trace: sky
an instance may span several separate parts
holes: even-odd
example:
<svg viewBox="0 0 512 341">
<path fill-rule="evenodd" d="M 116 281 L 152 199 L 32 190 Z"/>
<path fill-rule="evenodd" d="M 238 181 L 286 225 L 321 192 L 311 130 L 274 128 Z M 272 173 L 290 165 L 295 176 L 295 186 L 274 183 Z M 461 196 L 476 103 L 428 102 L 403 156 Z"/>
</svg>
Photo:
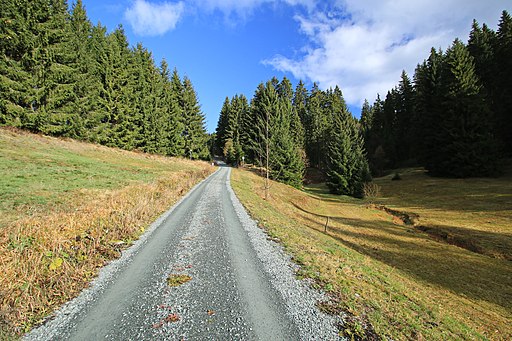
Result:
<svg viewBox="0 0 512 341">
<path fill-rule="evenodd" d="M 416 65 L 428 57 L 431 47 L 447 49 L 456 37 L 467 43 L 473 19 L 496 30 L 502 10 L 512 13 L 512 1 L 508 0 L 180 0 L 82 0 L 92 24 L 100 22 L 111 31 L 122 25 L 132 47 L 140 42 L 152 53 L 157 65 L 164 58 L 172 68 L 176 67 L 181 77 L 186 76 L 192 81 L 205 117 L 207 130 L 214 133 L 222 105 L 226 97 L 243 94 L 250 100 L 258 84 L 276 76 L 279 80 L 286 76 L 295 85 L 302 79 L 310 90 L 315 81 L 322 90 L 339 85 L 352 113 L 358 118 L 364 98 L 372 104 L 379 92 L 382 97 L 397 84 L 403 69 L 412 77 Z"/>
</svg>

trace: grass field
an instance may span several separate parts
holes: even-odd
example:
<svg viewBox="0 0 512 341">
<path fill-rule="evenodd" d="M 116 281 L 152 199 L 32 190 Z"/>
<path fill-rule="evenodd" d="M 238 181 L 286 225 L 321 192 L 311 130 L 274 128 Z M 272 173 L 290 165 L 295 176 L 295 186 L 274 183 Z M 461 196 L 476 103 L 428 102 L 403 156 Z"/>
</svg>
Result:
<svg viewBox="0 0 512 341">
<path fill-rule="evenodd" d="M 96 275 L 98 268 L 119 255 L 121 250 L 135 240 L 153 220 L 166 210 L 193 186 L 214 170 L 208 163 L 156 156 L 108 148 L 96 145 L 35 135 L 2 128 L 0 134 L 0 274 L 0 339 L 12 338 L 29 329 L 55 308 L 77 294 Z"/>
<path fill-rule="evenodd" d="M 331 294 L 331 301 L 320 304 L 321 309 L 344 315 L 347 323 L 341 332 L 348 336 L 427 340 L 472 339 L 510 340 L 512 336 L 512 264 L 510 260 L 512 249 L 512 182 L 511 173 L 498 179 L 482 179 L 452 180 L 431 178 L 420 169 L 401 170 L 402 181 L 391 181 L 391 176 L 374 180 L 381 187 L 380 195 L 370 201 L 330 195 L 324 185 L 313 185 L 302 192 L 278 183 L 272 183 L 270 200 L 264 201 L 263 180 L 251 171 L 235 170 L 232 174 L 232 186 L 246 207 L 272 237 L 279 239 L 302 266 L 299 276 L 315 278 L 316 283 Z M 415 216 L 415 225 L 405 225 L 393 215 L 374 207 L 384 205 L 394 210 Z M 326 216 L 330 217 L 326 233 L 323 232 L 327 221 Z M 464 247 L 453 245 L 455 241 Z"/>
</svg>

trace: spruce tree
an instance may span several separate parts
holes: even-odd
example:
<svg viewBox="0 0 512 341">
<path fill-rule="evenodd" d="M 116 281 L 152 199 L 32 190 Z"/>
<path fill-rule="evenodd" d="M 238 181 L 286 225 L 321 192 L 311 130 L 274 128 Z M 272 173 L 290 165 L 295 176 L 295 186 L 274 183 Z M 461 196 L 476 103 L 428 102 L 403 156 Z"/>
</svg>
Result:
<svg viewBox="0 0 512 341">
<path fill-rule="evenodd" d="M 2 11 L 0 11 L 0 125 L 22 126 L 21 120 L 30 106 L 30 101 L 28 97 L 30 89 L 30 79 L 31 75 L 27 72 L 27 59 L 32 43 L 33 36 L 29 29 L 29 19 L 28 14 L 31 10 L 28 1 L 21 1 L 17 3 L 10 1 L 2 1 Z"/>
<path fill-rule="evenodd" d="M 93 27 L 87 16 L 86 11 L 81 0 L 77 0 L 72 7 L 70 19 L 70 27 L 71 31 L 70 44 L 70 50 L 73 52 L 72 57 L 72 65 L 76 72 L 75 76 L 76 80 L 74 88 L 75 98 L 74 109 L 80 120 L 82 125 L 79 138 L 93 141 L 91 131 L 100 123 L 96 121 L 99 113 L 100 80 L 97 73 L 97 65 L 94 54 L 95 46 L 93 46 L 94 41 L 92 38 Z"/>
<path fill-rule="evenodd" d="M 405 161 L 411 158 L 411 145 L 413 144 L 412 125 L 414 110 L 414 89 L 411 81 L 405 71 L 403 70 L 397 91 L 396 113 L 395 148 L 397 155 L 396 157 L 397 161 Z"/>
<path fill-rule="evenodd" d="M 437 153 L 429 163 L 428 169 L 431 174 L 441 176 L 467 177 L 472 176 L 488 176 L 496 172 L 496 151 L 491 129 L 490 112 L 485 101 L 481 84 L 476 74 L 473 60 L 464 44 L 458 38 L 447 51 L 444 60 L 441 76 L 441 109 L 442 115 L 439 121 L 435 122 L 435 126 L 439 133 L 436 136 Z"/>
<path fill-rule="evenodd" d="M 442 111 L 441 106 L 442 100 L 441 95 L 441 71 L 444 60 L 443 53 L 432 48 L 430 54 L 429 58 L 416 68 L 415 77 L 414 75 L 416 98 L 415 103 L 416 123 L 414 131 L 417 138 L 416 151 L 419 160 L 427 169 L 430 168 L 430 163 L 436 158 L 438 145 L 437 142 L 437 136 L 442 133 L 438 130 L 437 123 L 442 119 Z"/>
<path fill-rule="evenodd" d="M 494 76 L 496 80 L 495 110 L 496 114 L 496 131 L 501 143 L 503 154 L 508 156 L 512 156 L 512 98 L 511 94 L 512 92 L 512 17 L 507 11 L 503 11 L 498 27 L 495 51 L 496 57 L 496 72 Z"/>
<path fill-rule="evenodd" d="M 228 126 L 229 118 L 231 107 L 231 103 L 229 97 L 226 97 L 224 101 L 221 109 L 217 126 L 216 131 L 216 140 L 217 150 L 222 154 L 226 140 L 227 140 L 226 135 L 226 131 Z"/>
<path fill-rule="evenodd" d="M 185 124 L 183 110 L 183 85 L 177 69 L 175 67 L 171 75 L 170 86 L 170 107 L 173 126 L 173 132 L 170 137 L 171 141 L 170 145 L 171 147 L 170 155 L 175 156 L 185 156 L 185 138 L 184 134 L 185 128 Z"/>
<path fill-rule="evenodd" d="M 274 79 L 264 84 L 259 85 L 251 102 L 251 116 L 254 123 L 250 133 L 251 139 L 251 144 L 250 149 L 251 155 L 258 164 L 264 167 L 267 167 L 271 177 L 276 180 L 284 182 L 297 187 L 301 186 L 304 166 L 300 148 L 295 145 L 290 128 L 292 115 L 293 116 L 291 104 L 288 97 L 280 97 L 275 88 L 276 83 Z"/>
<path fill-rule="evenodd" d="M 189 78 L 184 77 L 183 83 L 182 104 L 184 129 L 183 133 L 185 145 L 185 157 L 188 157 L 192 159 L 208 159 L 210 155 L 206 143 L 208 138 L 205 127 L 205 120 L 204 115 L 201 111 L 200 106 L 197 100 L 197 95 Z"/>
<path fill-rule="evenodd" d="M 306 133 L 305 146 L 306 144 L 306 153 L 311 166 L 313 167 L 322 168 L 325 166 L 325 143 L 324 145 L 323 140 L 325 129 L 325 118 L 324 107 L 326 94 L 318 88 L 318 84 L 314 84 L 307 102 L 307 114 L 304 125 Z"/>
<path fill-rule="evenodd" d="M 295 136 L 296 144 L 305 150 L 305 122 L 307 114 L 307 107 L 308 92 L 303 83 L 301 79 L 296 87 L 292 101 L 293 105 L 294 115 L 294 119 L 292 122 L 292 128 L 295 132 Z"/>
<path fill-rule="evenodd" d="M 364 142 L 356 121 L 348 111 L 344 103 L 340 111 L 333 112 L 333 123 L 330 129 L 330 138 L 328 142 L 327 155 L 327 179 L 326 183 L 332 194 L 342 194 L 357 197 L 363 197 L 363 191 L 364 183 L 370 180 L 369 167 L 364 152 Z"/>
<path fill-rule="evenodd" d="M 108 116 L 107 120 L 109 124 L 108 128 L 102 132 L 101 142 L 111 146 L 119 147 L 124 149 L 131 150 L 137 147 L 136 142 L 140 133 L 140 128 L 139 121 L 137 116 L 132 116 L 134 97 L 136 96 L 135 89 L 135 80 L 131 73 L 134 67 L 133 57 L 133 53 L 129 50 L 126 36 L 122 27 L 118 27 L 115 31 L 108 35 L 106 57 L 103 61 L 102 69 L 103 91 L 101 95 L 104 107 L 104 111 Z"/>
</svg>

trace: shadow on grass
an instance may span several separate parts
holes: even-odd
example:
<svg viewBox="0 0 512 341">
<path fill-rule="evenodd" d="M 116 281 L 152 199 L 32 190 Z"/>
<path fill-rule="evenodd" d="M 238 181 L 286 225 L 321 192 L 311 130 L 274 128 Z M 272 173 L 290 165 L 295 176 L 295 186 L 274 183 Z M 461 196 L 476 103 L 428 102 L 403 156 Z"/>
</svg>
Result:
<svg viewBox="0 0 512 341">
<path fill-rule="evenodd" d="M 334 221 L 351 227 L 329 226 L 327 234 L 351 249 L 405 272 L 422 281 L 443 287 L 459 295 L 464 296 L 477 300 L 483 300 L 502 307 L 512 314 L 512 264 L 504 260 L 499 260 L 476 254 L 460 248 L 439 243 L 431 240 L 422 233 L 414 230 L 410 227 L 398 227 L 390 223 L 367 220 L 354 219 L 335 217 Z M 305 212 L 298 214 L 305 220 L 309 222 L 308 226 L 317 231 L 323 233 L 324 225 L 310 216 Z"/>
</svg>

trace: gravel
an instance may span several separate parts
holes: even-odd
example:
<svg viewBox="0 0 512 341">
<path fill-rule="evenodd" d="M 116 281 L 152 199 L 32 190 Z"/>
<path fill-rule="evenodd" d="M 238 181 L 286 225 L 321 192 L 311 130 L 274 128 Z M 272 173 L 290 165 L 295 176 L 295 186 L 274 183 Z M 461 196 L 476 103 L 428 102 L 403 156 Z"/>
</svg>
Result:
<svg viewBox="0 0 512 341">
<path fill-rule="evenodd" d="M 259 340 L 339 340 L 336 325 L 342 321 L 317 310 L 316 302 L 328 299 L 323 294 L 311 288 L 310 282 L 296 279 L 297 267 L 279 244 L 268 240 L 266 235 L 249 216 L 235 195 L 229 183 L 230 168 L 221 167 L 217 172 L 198 185 L 172 208 L 158 219 L 134 245 L 122 253 L 122 257 L 103 268 L 96 280 L 75 299 L 65 304 L 42 325 L 24 336 L 25 340 L 168 340 L 183 339 L 192 340 L 215 339 Z M 166 283 L 170 274 L 188 275 L 192 280 L 172 288 Z"/>
</svg>

